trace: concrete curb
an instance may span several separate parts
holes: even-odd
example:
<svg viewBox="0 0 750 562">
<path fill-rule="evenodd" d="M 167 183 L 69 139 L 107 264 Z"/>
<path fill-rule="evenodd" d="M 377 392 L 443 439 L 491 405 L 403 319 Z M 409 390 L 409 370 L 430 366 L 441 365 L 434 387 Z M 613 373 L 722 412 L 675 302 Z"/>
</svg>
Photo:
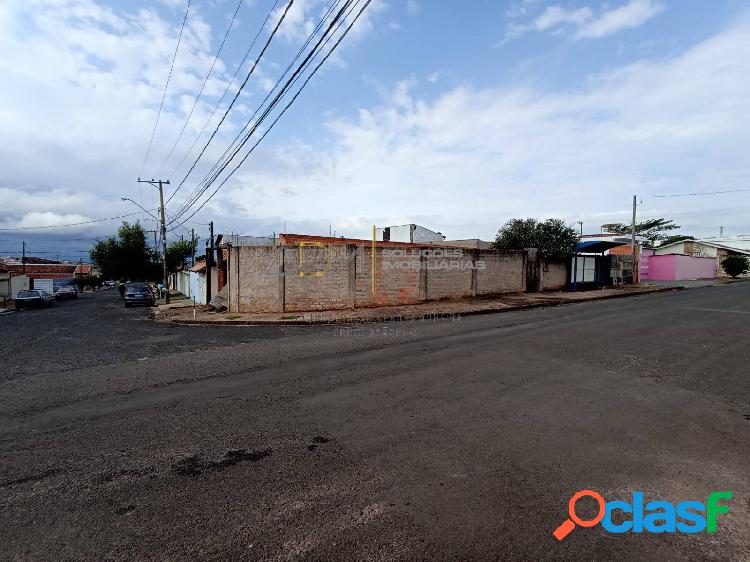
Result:
<svg viewBox="0 0 750 562">
<path fill-rule="evenodd" d="M 427 316 L 434 317 L 459 315 L 464 316 L 482 315 L 572 304 L 584 303 L 601 300 L 605 300 L 685 290 L 687 287 L 659 287 L 648 290 L 633 292 L 611 294 L 585 299 L 553 299 L 525 304 L 511 305 L 504 308 L 495 308 L 477 309 L 461 312 L 450 313 L 385 315 L 371 318 L 345 318 L 326 320 L 317 319 L 263 320 L 241 320 L 182 319 L 156 318 L 156 312 L 151 312 L 155 321 L 181 325 L 198 325 L 259 326 L 288 326 L 321 325 L 354 324 L 363 324 L 381 322 L 418 320 Z"/>
</svg>

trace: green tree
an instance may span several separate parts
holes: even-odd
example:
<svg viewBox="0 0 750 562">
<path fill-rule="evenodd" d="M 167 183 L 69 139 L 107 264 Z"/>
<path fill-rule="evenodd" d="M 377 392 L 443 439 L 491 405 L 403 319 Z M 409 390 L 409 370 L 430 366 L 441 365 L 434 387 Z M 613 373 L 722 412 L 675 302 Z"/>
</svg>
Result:
<svg viewBox="0 0 750 562">
<path fill-rule="evenodd" d="M 671 244 L 677 242 L 689 240 L 695 240 L 695 237 L 686 235 L 674 235 L 670 236 L 667 236 L 661 240 L 660 246 Z"/>
<path fill-rule="evenodd" d="M 663 218 L 656 218 L 636 223 L 635 230 L 635 234 L 645 238 L 644 246 L 648 248 L 653 248 L 659 242 L 669 238 L 666 233 L 681 228 L 679 225 L 674 224 L 674 221 Z M 632 231 L 632 224 L 619 223 L 611 226 L 609 231 L 624 234 L 630 234 Z"/>
<path fill-rule="evenodd" d="M 160 265 L 158 253 L 148 246 L 144 229 L 138 222 L 132 225 L 124 221 L 118 230 L 117 237 L 112 236 L 103 240 L 97 241 L 90 253 L 91 260 L 98 265 L 104 278 L 112 279 L 155 280 L 160 278 Z"/>
<path fill-rule="evenodd" d="M 722 260 L 721 264 L 725 272 L 733 278 L 735 278 L 740 275 L 746 273 L 750 270 L 750 263 L 747 257 L 740 255 L 730 255 Z"/>
<path fill-rule="evenodd" d="M 174 242 L 167 248 L 167 265 L 169 273 L 177 271 L 179 267 L 184 266 L 185 262 L 188 258 L 192 257 L 197 246 L 198 238 L 195 238 L 192 242 L 183 240 Z"/>
<path fill-rule="evenodd" d="M 493 245 L 496 249 L 507 250 L 522 250 L 528 248 L 537 248 L 543 258 L 549 260 L 564 260 L 572 256 L 575 250 L 575 246 L 579 239 L 578 234 L 574 228 L 566 224 L 561 219 L 548 219 L 544 221 L 538 221 L 532 218 L 525 219 L 511 219 L 500 229 Z"/>
</svg>

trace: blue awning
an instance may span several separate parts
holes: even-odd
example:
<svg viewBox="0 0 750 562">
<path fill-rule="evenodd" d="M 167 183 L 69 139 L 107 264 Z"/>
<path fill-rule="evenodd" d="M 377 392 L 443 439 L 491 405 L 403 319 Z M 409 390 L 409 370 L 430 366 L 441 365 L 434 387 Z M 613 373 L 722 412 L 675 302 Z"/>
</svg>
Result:
<svg viewBox="0 0 750 562">
<path fill-rule="evenodd" d="M 576 253 L 600 253 L 616 247 L 622 246 L 627 244 L 619 242 L 600 240 L 589 240 L 576 243 Z"/>
</svg>

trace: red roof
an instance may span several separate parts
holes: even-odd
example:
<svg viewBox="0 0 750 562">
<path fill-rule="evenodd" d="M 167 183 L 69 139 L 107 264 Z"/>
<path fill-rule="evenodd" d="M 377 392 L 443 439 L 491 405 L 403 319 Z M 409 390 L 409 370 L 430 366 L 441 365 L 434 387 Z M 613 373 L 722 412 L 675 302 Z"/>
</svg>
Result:
<svg viewBox="0 0 750 562">
<path fill-rule="evenodd" d="M 76 269 L 76 264 L 44 263 L 27 263 L 24 265 L 16 263 L 11 264 L 5 263 L 1 267 L 6 271 L 10 271 L 12 275 L 21 275 L 24 271 L 29 277 L 41 279 L 50 278 L 62 278 L 73 277 Z"/>
<path fill-rule="evenodd" d="M 332 245 L 337 244 L 372 245 L 372 240 L 347 238 L 293 234 L 279 234 L 279 241 L 281 245 L 293 245 L 299 242 L 319 242 Z M 376 246 L 381 247 L 424 247 L 426 244 L 389 241 L 376 241 Z"/>
</svg>

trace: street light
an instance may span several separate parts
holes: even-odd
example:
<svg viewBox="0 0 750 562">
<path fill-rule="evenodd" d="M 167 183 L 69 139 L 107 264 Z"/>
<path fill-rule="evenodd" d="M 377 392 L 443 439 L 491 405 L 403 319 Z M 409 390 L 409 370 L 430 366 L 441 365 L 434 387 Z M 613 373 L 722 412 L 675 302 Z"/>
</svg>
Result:
<svg viewBox="0 0 750 562">
<path fill-rule="evenodd" d="M 159 219 L 149 211 L 133 200 L 129 198 L 124 197 L 120 197 L 122 201 L 128 201 L 132 203 L 149 215 L 155 220 L 156 220 L 158 223 Z"/>
</svg>

